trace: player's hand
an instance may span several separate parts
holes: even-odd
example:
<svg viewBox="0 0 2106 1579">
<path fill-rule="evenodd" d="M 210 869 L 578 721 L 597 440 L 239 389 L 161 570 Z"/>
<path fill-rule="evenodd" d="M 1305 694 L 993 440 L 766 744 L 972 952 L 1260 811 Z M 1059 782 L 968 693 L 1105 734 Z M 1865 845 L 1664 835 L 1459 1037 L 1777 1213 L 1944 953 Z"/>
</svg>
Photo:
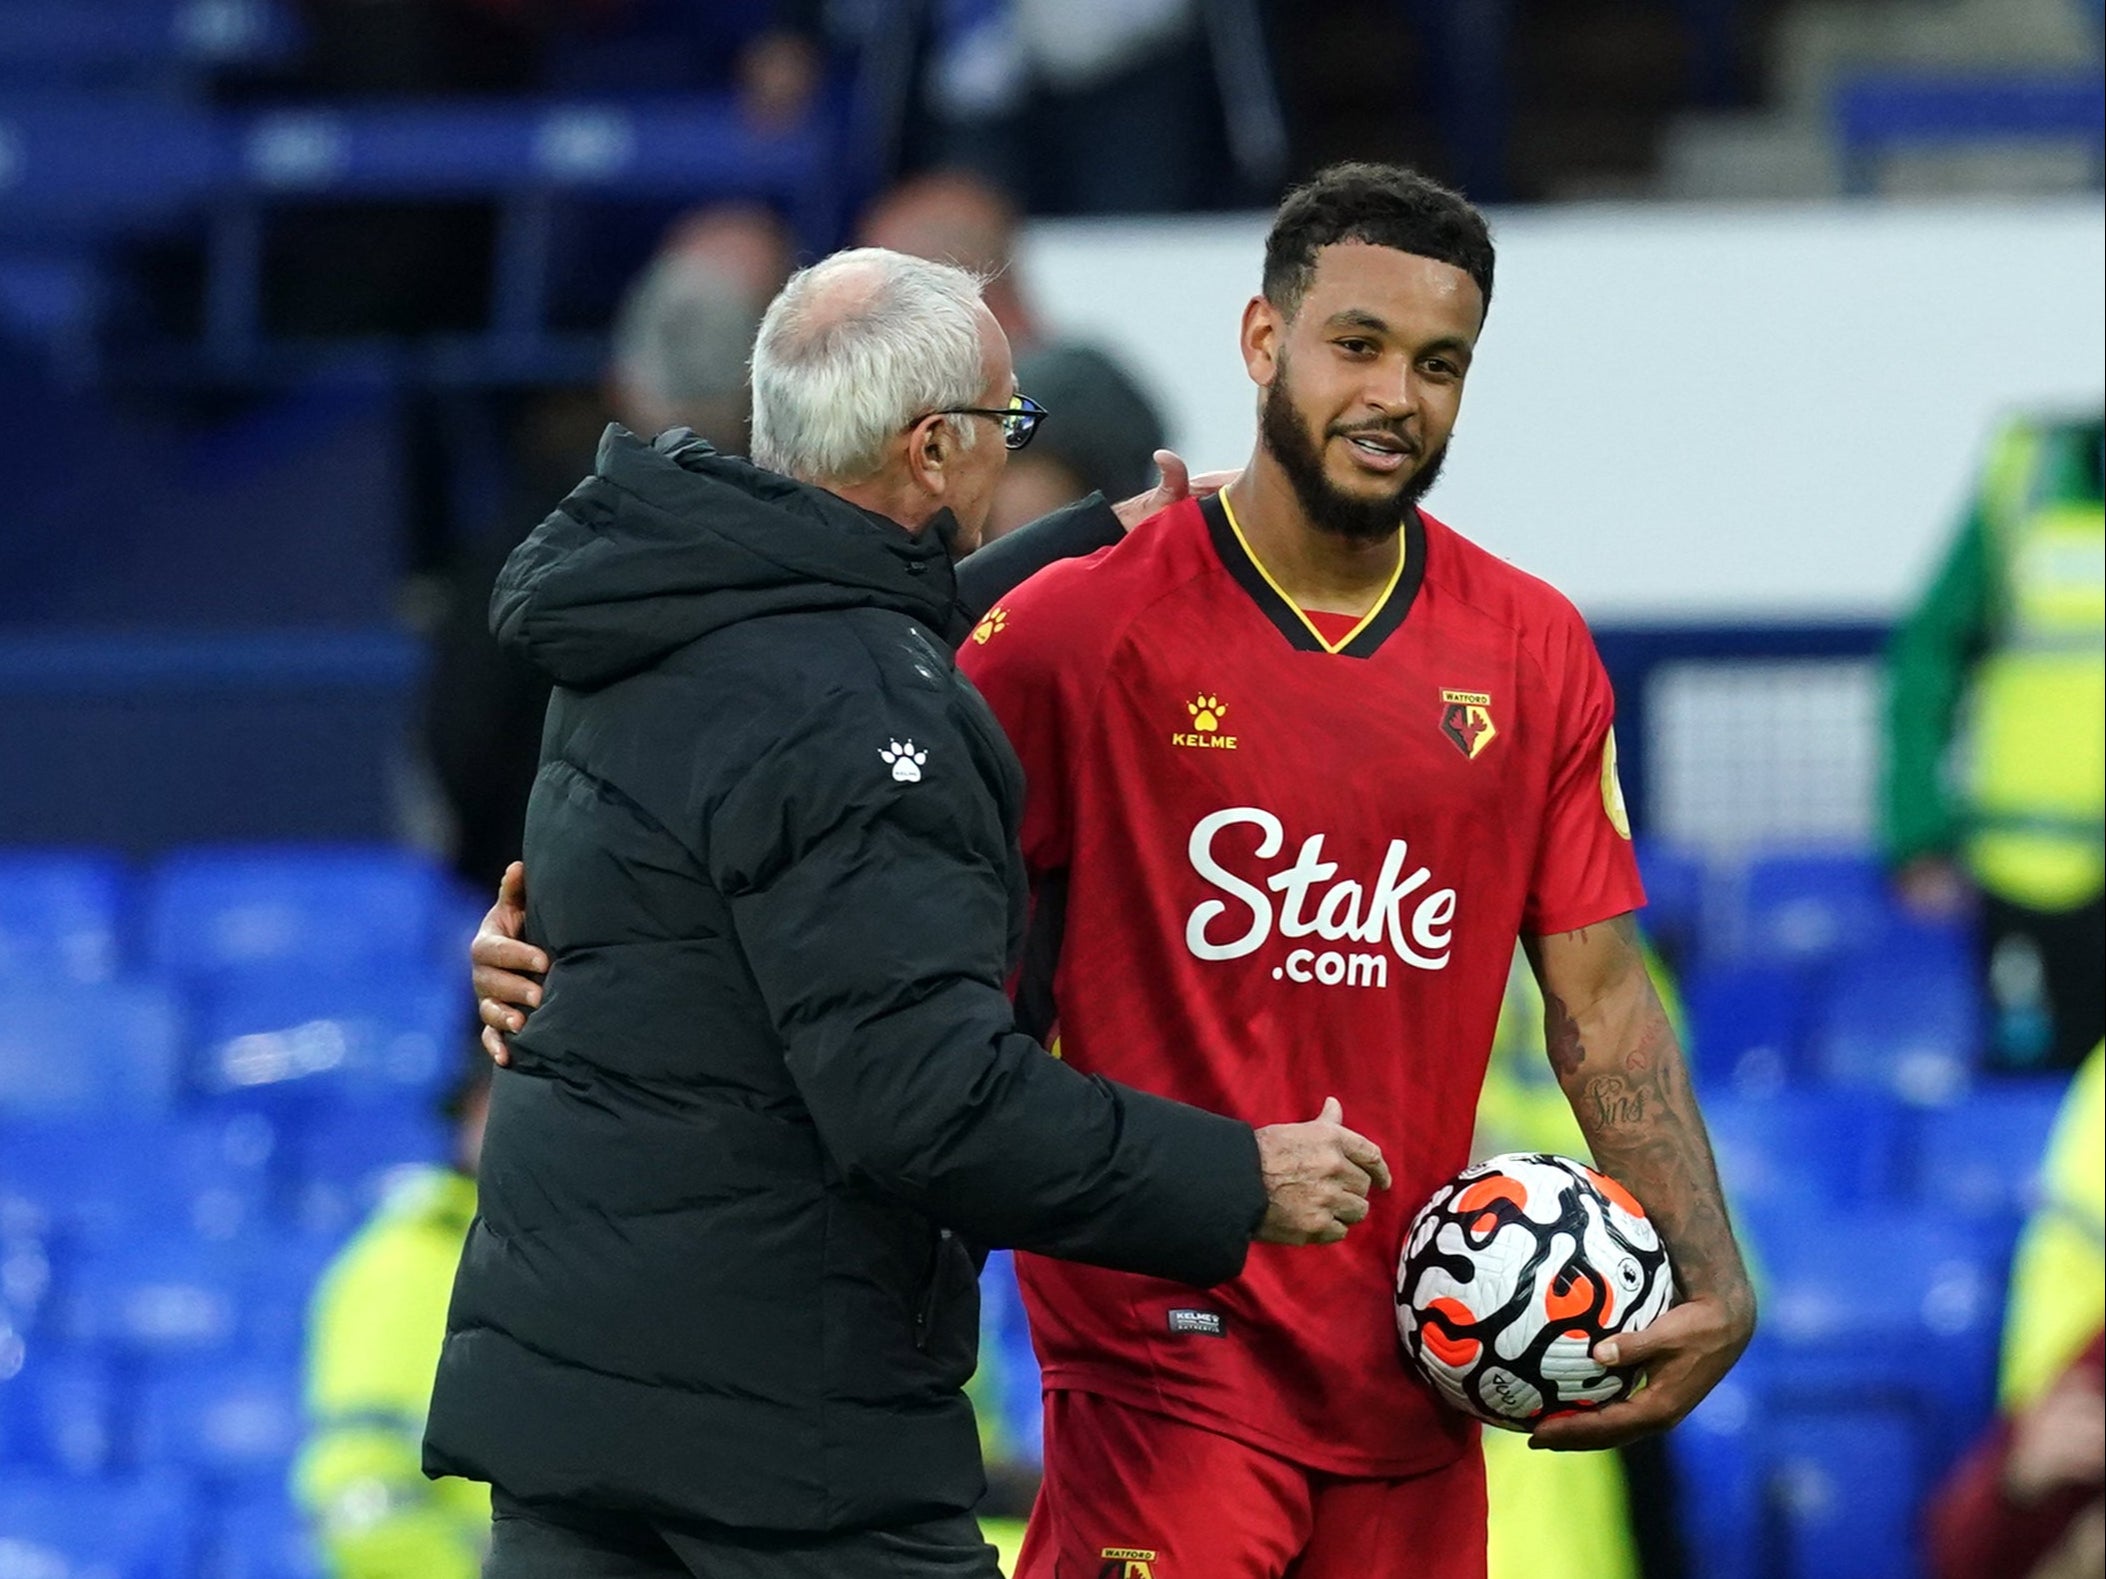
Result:
<svg viewBox="0 0 2106 1579">
<path fill-rule="evenodd" d="M 1595 1346 L 1592 1357 L 1605 1366 L 1635 1366 L 1645 1371 L 1646 1384 L 1617 1402 L 1595 1409 L 1562 1412 L 1538 1423 L 1531 1433 L 1530 1448 L 1562 1451 L 1613 1448 L 1672 1426 L 1686 1416 L 1727 1373 L 1753 1335 L 1752 1311 L 1737 1317 L 1722 1298 L 1703 1294 L 1671 1307 L 1642 1332 L 1620 1334 Z"/>
<path fill-rule="evenodd" d="M 1192 476 L 1185 461 L 1172 450 L 1164 449 L 1153 452 L 1160 476 L 1158 487 L 1113 505 L 1113 511 L 1128 532 L 1151 516 L 1188 497 L 1205 497 L 1217 492 L 1240 475 L 1234 471 L 1218 471 Z"/>
<path fill-rule="evenodd" d="M 1389 1188 L 1392 1179 L 1378 1146 L 1342 1124 L 1342 1107 L 1335 1097 L 1327 1098 L 1317 1118 L 1310 1122 L 1267 1126 L 1256 1131 L 1268 1207 L 1255 1236 L 1260 1242 L 1295 1245 L 1336 1243 L 1369 1213 L 1368 1193 L 1372 1187 Z"/>
<path fill-rule="evenodd" d="M 549 969 L 546 955 L 522 939 L 525 911 L 525 869 L 521 862 L 512 862 L 505 871 L 496 901 L 486 914 L 471 945 L 472 981 L 483 1029 L 480 1037 L 487 1053 L 500 1067 L 510 1064 L 510 1054 L 503 1037 L 524 1027 L 525 1015 L 540 1004 L 542 989 L 539 978 Z"/>
</svg>

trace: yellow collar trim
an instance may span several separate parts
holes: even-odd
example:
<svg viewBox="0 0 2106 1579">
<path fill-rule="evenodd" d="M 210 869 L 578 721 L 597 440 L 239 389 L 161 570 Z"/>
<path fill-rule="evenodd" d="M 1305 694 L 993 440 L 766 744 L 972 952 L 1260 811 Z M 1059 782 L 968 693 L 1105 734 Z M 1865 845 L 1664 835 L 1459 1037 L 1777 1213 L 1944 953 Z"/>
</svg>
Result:
<svg viewBox="0 0 2106 1579">
<path fill-rule="evenodd" d="M 1404 533 L 1400 531 L 1397 538 L 1397 562 L 1386 585 L 1369 610 L 1343 638 L 1335 643 L 1328 640 L 1295 600 L 1288 595 L 1248 542 L 1225 488 L 1218 497 L 1228 524 L 1239 546 L 1267 584 L 1302 623 L 1327 654 L 1336 655 L 1349 646 L 1380 614 L 1402 579 L 1407 557 Z"/>
</svg>

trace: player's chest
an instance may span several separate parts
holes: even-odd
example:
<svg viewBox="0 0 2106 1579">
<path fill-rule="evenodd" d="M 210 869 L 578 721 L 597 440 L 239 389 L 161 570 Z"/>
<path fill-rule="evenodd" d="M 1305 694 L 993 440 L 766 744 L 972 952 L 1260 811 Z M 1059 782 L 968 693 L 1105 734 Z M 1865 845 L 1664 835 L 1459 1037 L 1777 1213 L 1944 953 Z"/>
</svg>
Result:
<svg viewBox="0 0 2106 1579">
<path fill-rule="evenodd" d="M 1400 629 L 1370 658 L 1295 650 L 1267 626 L 1239 620 L 1232 609 L 1208 617 L 1126 645 L 1105 676 L 1091 733 L 1107 774 L 1131 812 L 1143 804 L 1169 815 L 1209 806 L 1254 805 L 1300 816 L 1415 827 L 1430 836 L 1441 825 L 1473 826 L 1523 811 L 1543 781 L 1549 723 L 1523 686 L 1522 658 L 1512 644 L 1494 639 L 1440 639 L 1440 632 Z"/>
</svg>

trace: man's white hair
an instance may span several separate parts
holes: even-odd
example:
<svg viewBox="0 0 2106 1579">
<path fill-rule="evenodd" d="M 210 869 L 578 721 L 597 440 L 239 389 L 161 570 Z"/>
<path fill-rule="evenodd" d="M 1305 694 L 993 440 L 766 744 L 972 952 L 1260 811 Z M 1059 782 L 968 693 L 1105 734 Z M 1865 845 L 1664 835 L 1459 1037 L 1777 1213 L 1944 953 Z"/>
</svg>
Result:
<svg viewBox="0 0 2106 1579">
<path fill-rule="evenodd" d="M 752 353 L 752 457 L 757 465 L 819 485 L 861 482 L 881 470 L 889 442 L 927 413 L 978 404 L 988 378 L 977 313 L 983 281 L 964 269 L 878 248 L 859 248 L 834 254 L 792 276 L 765 313 Z M 976 442 L 976 423 L 956 416 L 949 421 L 962 446 Z"/>
</svg>

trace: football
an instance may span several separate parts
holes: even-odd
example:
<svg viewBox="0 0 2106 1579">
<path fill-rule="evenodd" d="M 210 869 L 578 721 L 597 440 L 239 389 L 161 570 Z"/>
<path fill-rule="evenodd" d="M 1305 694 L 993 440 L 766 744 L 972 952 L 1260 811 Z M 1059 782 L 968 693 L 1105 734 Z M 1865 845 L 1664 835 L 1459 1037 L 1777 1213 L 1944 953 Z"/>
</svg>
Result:
<svg viewBox="0 0 2106 1579">
<path fill-rule="evenodd" d="M 1612 1334 L 1643 1329 L 1672 1303 L 1674 1286 L 1665 1248 L 1639 1203 L 1619 1184 L 1583 1163 L 1556 1155 L 1514 1153 L 1475 1163 L 1439 1189 L 1418 1213 L 1405 1237 L 1395 1292 L 1397 1322 L 1408 1356 L 1447 1401 L 1491 1425 L 1521 1431 L 1548 1414 L 1609 1404 L 1635 1384 L 1632 1370 L 1606 1368 L 1590 1357 L 1593 1346 Z"/>
</svg>

